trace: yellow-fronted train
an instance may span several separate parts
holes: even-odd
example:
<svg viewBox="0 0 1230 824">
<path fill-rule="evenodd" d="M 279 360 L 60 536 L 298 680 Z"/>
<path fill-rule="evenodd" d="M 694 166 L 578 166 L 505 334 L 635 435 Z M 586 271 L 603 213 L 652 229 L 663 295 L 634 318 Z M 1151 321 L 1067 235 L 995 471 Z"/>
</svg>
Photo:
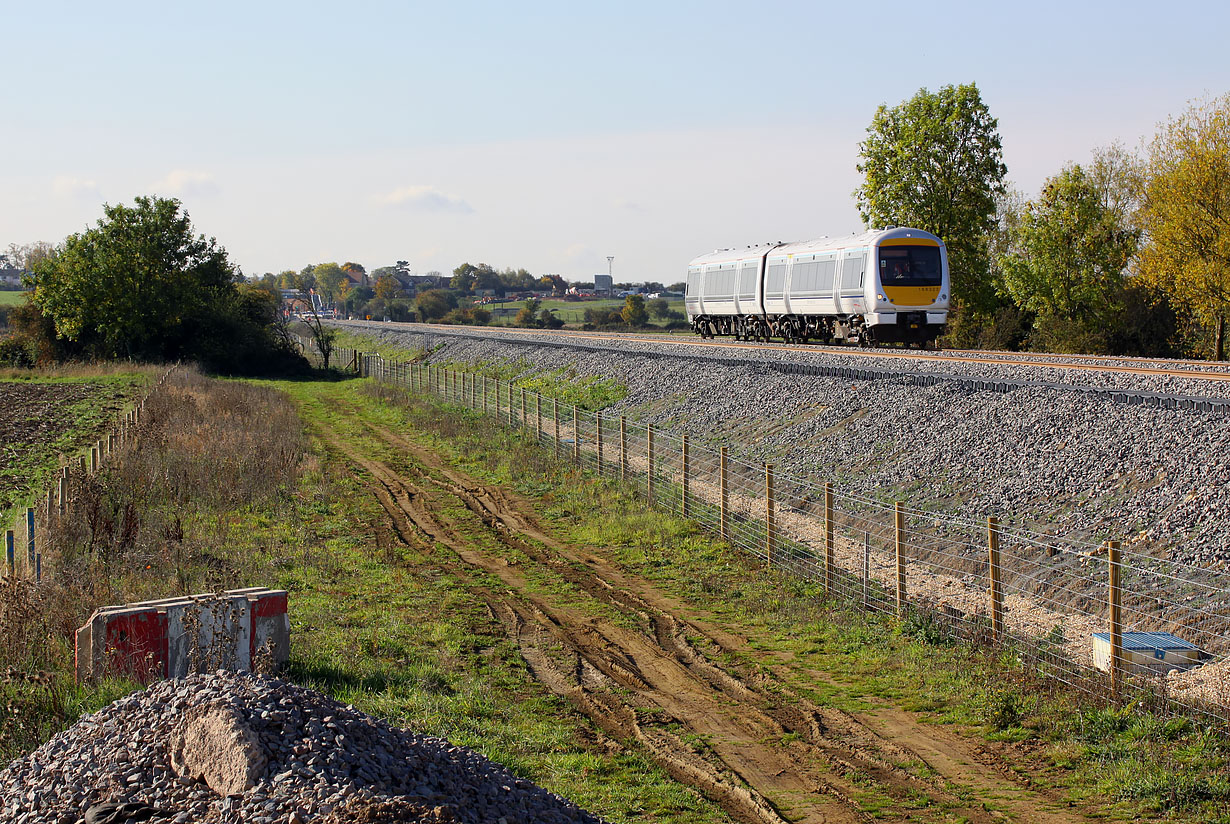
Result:
<svg viewBox="0 0 1230 824">
<path fill-rule="evenodd" d="M 892 227 L 843 237 L 791 243 L 777 243 L 722 250 L 697 257 L 688 266 L 685 306 L 693 331 L 703 336 L 732 335 L 739 340 L 768 340 L 778 338 L 791 342 L 899 343 L 926 347 L 942 333 L 947 319 L 950 280 L 946 250 L 939 237 L 919 229 Z"/>
</svg>

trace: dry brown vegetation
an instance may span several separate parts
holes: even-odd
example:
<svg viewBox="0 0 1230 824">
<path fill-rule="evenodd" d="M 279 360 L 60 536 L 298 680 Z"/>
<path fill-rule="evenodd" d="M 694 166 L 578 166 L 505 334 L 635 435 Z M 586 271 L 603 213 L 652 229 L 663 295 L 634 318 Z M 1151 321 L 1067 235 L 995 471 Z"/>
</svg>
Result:
<svg viewBox="0 0 1230 824">
<path fill-rule="evenodd" d="M 276 516 L 280 502 L 289 500 L 306 446 L 301 424 L 290 402 L 278 391 L 257 385 L 211 380 L 190 369 L 177 369 L 146 400 L 136 432 L 92 474 L 76 468 L 69 473 L 67 514 L 54 515 L 42 546 L 44 578 L 38 583 L 8 577 L 0 586 L 0 674 L 7 673 L 7 683 L 0 686 L 0 713 L 36 719 L 24 727 L 10 723 L 0 735 L 0 755 L 34 744 L 53 719 L 38 717 L 70 713 L 74 632 L 100 606 L 246 585 L 258 571 L 243 567 L 242 553 L 224 551 L 240 519 L 254 511 Z M 48 685 L 45 691 L 28 689 L 33 679 Z M 39 512 L 39 526 L 48 522 L 44 503 Z"/>
</svg>

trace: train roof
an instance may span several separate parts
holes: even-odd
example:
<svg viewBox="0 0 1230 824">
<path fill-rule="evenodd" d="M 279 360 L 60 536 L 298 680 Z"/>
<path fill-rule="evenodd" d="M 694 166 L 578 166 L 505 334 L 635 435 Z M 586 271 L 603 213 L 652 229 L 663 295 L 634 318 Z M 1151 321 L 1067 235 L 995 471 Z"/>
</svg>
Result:
<svg viewBox="0 0 1230 824">
<path fill-rule="evenodd" d="M 720 249 L 697 257 L 689 262 L 689 266 L 716 263 L 733 262 L 759 258 L 771 251 L 774 257 L 790 255 L 819 253 L 849 248 L 869 247 L 891 239 L 920 238 L 933 240 L 943 246 L 942 240 L 934 234 L 912 227 L 895 227 L 890 229 L 876 229 L 854 234 L 836 237 L 824 237 L 813 240 L 796 242 L 759 244 L 742 248 Z"/>
</svg>

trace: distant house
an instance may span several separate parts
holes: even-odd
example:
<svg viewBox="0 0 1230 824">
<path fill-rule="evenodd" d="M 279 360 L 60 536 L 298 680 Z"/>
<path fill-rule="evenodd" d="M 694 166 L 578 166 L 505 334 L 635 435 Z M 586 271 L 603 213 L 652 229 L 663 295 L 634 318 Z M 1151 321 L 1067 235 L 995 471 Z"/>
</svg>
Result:
<svg viewBox="0 0 1230 824">
<path fill-rule="evenodd" d="M 22 284 L 21 279 L 23 274 L 22 270 L 10 266 L 6 264 L 0 264 L 0 288 L 9 289 L 22 289 Z"/>
</svg>

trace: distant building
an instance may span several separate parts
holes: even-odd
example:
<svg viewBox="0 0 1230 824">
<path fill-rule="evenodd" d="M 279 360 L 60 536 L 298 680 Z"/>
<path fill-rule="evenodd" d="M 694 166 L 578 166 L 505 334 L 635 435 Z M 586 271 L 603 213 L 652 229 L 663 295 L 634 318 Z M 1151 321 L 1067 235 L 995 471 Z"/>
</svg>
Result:
<svg viewBox="0 0 1230 824">
<path fill-rule="evenodd" d="M 610 294 L 613 288 L 613 279 L 612 275 L 594 274 L 594 292 L 597 294 Z"/>
</svg>

